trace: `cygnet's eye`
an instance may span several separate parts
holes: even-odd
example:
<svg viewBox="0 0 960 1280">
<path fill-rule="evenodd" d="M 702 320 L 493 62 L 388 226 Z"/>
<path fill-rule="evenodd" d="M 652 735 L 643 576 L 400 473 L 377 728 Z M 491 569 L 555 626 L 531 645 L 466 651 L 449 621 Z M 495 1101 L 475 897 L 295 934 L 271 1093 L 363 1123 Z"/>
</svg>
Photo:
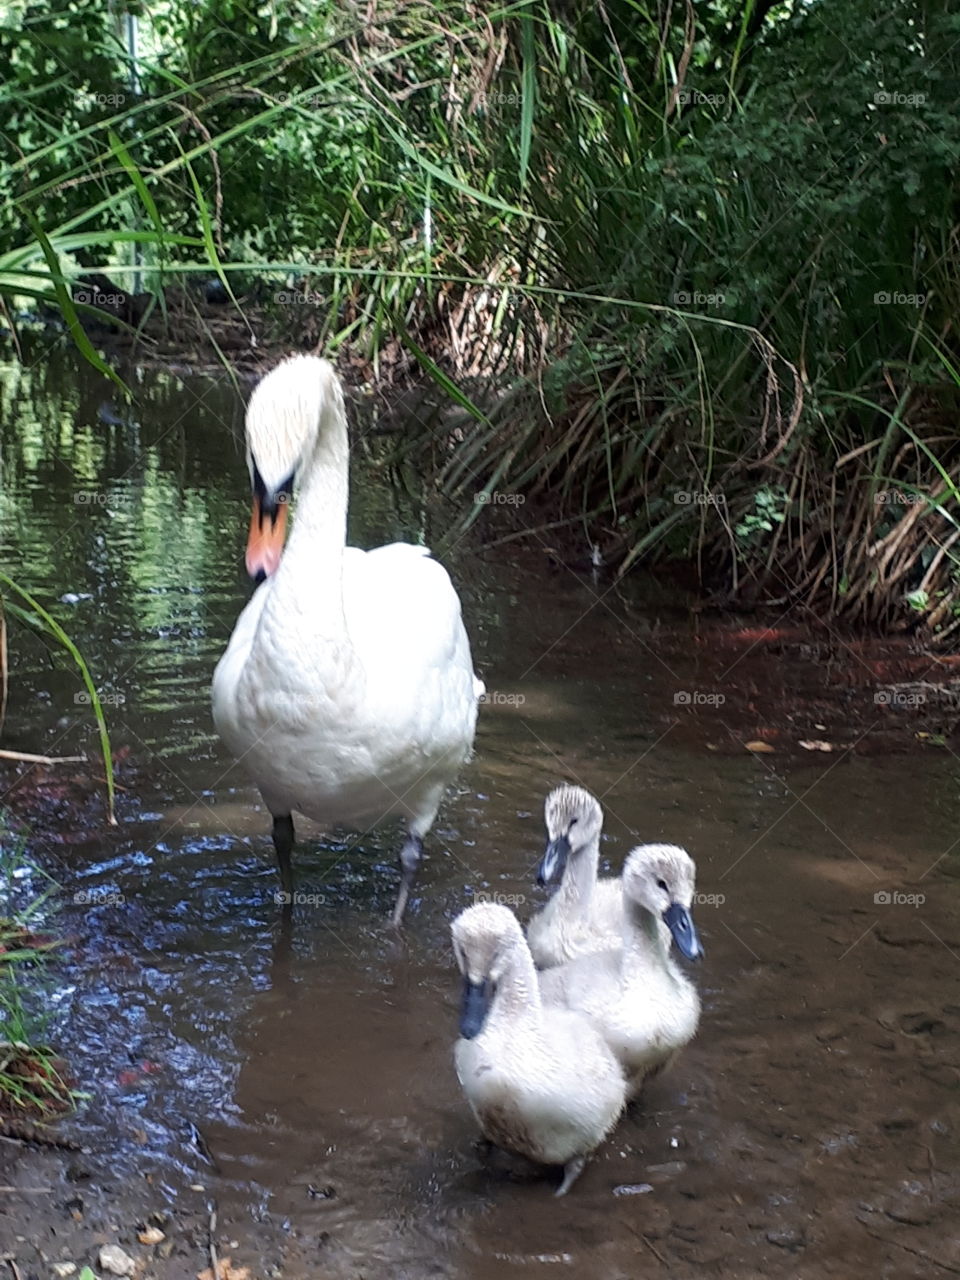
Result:
<svg viewBox="0 0 960 1280">
<path fill-rule="evenodd" d="M 571 828 L 578 823 L 578 817 L 574 817 L 570 819 L 569 826 Z"/>
<path fill-rule="evenodd" d="M 657 883 L 658 888 L 664 891 L 664 892 L 668 892 L 668 887 L 666 883 L 663 879 L 659 879 Z"/>
</svg>

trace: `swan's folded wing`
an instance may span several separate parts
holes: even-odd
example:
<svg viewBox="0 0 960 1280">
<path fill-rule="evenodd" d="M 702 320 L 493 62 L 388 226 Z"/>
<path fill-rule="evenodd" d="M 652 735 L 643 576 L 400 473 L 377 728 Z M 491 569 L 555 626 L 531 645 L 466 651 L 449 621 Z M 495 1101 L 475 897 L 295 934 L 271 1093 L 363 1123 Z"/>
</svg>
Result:
<svg viewBox="0 0 960 1280">
<path fill-rule="evenodd" d="M 355 646 L 369 666 L 368 655 L 376 665 L 386 664 L 399 675 L 411 669 L 424 672 L 432 670 L 450 674 L 469 670 L 471 683 L 473 676 L 468 639 L 463 624 L 459 597 L 445 568 L 431 556 L 428 548 L 395 542 L 366 553 L 348 547 L 344 561 L 344 603 L 348 627 Z"/>
</svg>

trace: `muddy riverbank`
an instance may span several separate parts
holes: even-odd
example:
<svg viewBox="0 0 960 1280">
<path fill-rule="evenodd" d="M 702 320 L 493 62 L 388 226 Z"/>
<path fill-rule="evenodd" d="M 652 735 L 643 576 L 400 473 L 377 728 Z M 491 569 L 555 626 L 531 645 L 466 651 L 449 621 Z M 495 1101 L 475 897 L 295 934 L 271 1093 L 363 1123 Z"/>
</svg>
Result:
<svg viewBox="0 0 960 1280">
<path fill-rule="evenodd" d="M 303 827 L 298 886 L 305 896 L 288 931 L 278 921 L 266 816 L 211 732 L 208 679 L 248 590 L 239 565 L 246 512 L 237 397 L 219 382 L 145 373 L 139 426 L 103 423 L 100 388 L 66 367 L 4 376 L 2 550 L 23 583 L 56 607 L 110 695 L 111 734 L 122 755 L 118 829 L 104 829 L 98 788 L 87 776 L 10 770 L 8 804 L 31 821 L 30 852 L 59 882 L 65 953 L 53 973 L 51 1033 L 89 1097 L 56 1131 L 83 1148 L 72 1152 L 0 1141 L 0 1239 L 23 1275 L 52 1276 L 55 1261 L 95 1265 L 100 1245 L 117 1242 L 157 1280 L 190 1280 L 210 1265 L 209 1246 L 255 1277 L 445 1277 L 468 1280 L 517 1275 L 927 1277 L 960 1271 L 960 1107 L 958 784 L 949 658 L 829 632 L 801 613 L 730 617 L 705 611 L 667 578 L 623 585 L 572 573 L 537 545 L 504 562 L 459 546 L 451 558 L 489 698 L 480 718 L 476 755 L 441 814 L 402 943 L 385 928 L 396 885 L 390 830 L 356 844 Z M 451 1065 L 458 990 L 448 943 L 448 920 L 479 893 L 510 894 L 525 916 L 538 904 L 531 873 L 542 847 L 541 798 L 559 778 L 577 779 L 604 797 L 608 869 L 638 840 L 676 840 L 698 859 L 704 1015 L 697 1041 L 625 1119 L 565 1202 L 535 1170 L 482 1156 Z M 20 632 L 13 636 L 7 747 L 96 757 L 75 676 Z M 444 516 L 410 484 L 396 486 L 371 455 L 354 469 L 353 538 L 368 545 L 397 536 L 434 540 Z M 150 1226 L 165 1234 L 155 1245 L 137 1239 Z"/>
</svg>

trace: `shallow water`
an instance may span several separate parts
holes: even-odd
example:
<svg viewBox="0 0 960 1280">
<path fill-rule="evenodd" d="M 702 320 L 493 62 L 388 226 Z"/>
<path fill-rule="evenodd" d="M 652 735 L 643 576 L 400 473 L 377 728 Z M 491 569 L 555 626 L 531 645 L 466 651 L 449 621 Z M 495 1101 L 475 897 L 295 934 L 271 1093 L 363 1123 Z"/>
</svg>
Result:
<svg viewBox="0 0 960 1280">
<path fill-rule="evenodd" d="M 508 564 L 477 555 L 468 540 L 449 557 L 490 699 L 481 713 L 475 758 L 441 812 L 402 941 L 385 927 L 396 889 L 395 832 L 340 839 L 299 823 L 298 889 L 305 896 L 288 931 L 279 922 L 267 816 L 211 731 L 208 679 L 249 590 L 240 565 L 247 512 L 239 394 L 219 380 L 127 369 L 141 396 L 135 411 L 103 412 L 112 392 L 90 372 L 57 355 L 0 373 L 2 562 L 55 613 L 92 662 L 120 757 L 119 828 L 107 831 L 90 765 L 23 771 L 7 802 L 34 810 L 31 852 L 62 884 L 60 926 L 73 940 L 54 995 L 56 1039 L 91 1098 L 66 1128 L 89 1148 L 47 1208 L 0 1199 L 0 1232 L 75 1252 L 116 1238 L 140 1256 L 134 1226 L 152 1210 L 169 1212 L 173 1254 L 148 1266 L 158 1277 L 193 1277 L 205 1264 L 210 1205 L 216 1205 L 219 1249 L 258 1275 L 487 1278 L 528 1274 L 924 1277 L 960 1267 L 957 1224 L 960 1027 L 956 760 L 951 753 L 870 753 L 882 725 L 849 731 L 852 656 L 834 665 L 800 649 L 779 658 L 761 641 L 731 648 L 736 619 L 705 620 L 679 587 L 578 578 L 536 546 Z M 566 1201 L 553 1200 L 551 1181 L 520 1163 L 482 1157 L 451 1067 L 458 987 L 448 944 L 448 920 L 479 893 L 508 895 L 525 915 L 538 903 L 531 873 L 542 848 L 541 797 L 560 778 L 577 779 L 603 797 L 610 869 L 641 839 L 684 843 L 697 858 L 704 1011 L 699 1038 L 618 1127 Z M 77 675 L 16 628 L 5 747 L 96 758 L 96 740 Z M 374 441 L 356 444 L 350 536 L 361 545 L 441 535 L 449 514 L 385 469 Z M 741 745 L 797 691 L 801 672 L 809 697 L 783 717 L 793 740 L 831 738 L 839 750 L 751 755 Z M 72 1186 L 82 1186 L 81 1218 L 70 1216 Z"/>
</svg>

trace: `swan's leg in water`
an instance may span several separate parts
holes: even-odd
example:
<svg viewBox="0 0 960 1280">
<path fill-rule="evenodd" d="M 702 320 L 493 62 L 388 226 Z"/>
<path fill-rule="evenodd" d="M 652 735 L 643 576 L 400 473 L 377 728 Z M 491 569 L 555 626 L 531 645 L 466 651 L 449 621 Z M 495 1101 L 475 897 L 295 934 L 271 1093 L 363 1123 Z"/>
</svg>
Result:
<svg viewBox="0 0 960 1280">
<path fill-rule="evenodd" d="M 292 814 L 274 815 L 272 833 L 280 874 L 283 904 L 286 911 L 293 906 L 293 883 L 291 861 L 291 855 L 295 839 L 294 827 Z"/>
<path fill-rule="evenodd" d="M 563 1179 L 555 1194 L 558 1197 L 565 1195 L 570 1189 L 585 1167 L 586 1157 L 580 1156 L 568 1161 L 564 1167 L 564 1174 Z"/>
<path fill-rule="evenodd" d="M 411 830 L 400 852 L 401 881 L 396 904 L 392 919 L 393 927 L 399 928 L 423 853 L 422 838 Z"/>
</svg>

